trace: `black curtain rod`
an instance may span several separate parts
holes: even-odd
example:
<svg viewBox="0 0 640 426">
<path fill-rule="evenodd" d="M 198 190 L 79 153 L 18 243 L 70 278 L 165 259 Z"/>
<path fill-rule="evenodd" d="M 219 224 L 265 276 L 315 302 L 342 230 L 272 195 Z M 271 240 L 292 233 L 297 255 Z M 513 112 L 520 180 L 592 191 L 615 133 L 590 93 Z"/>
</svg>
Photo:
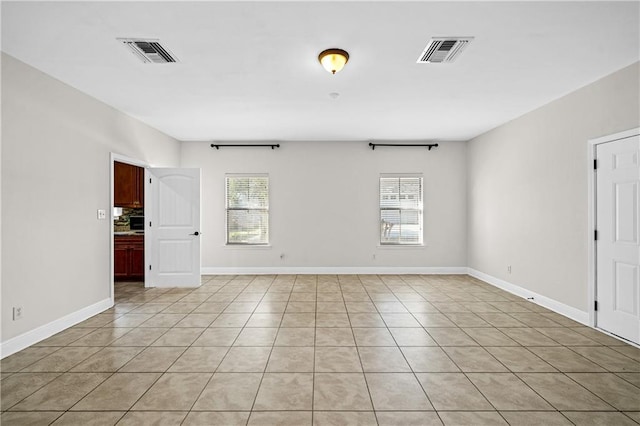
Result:
<svg viewBox="0 0 640 426">
<path fill-rule="evenodd" d="M 217 150 L 221 147 L 271 147 L 271 149 L 279 148 L 281 144 L 211 144 L 211 148 L 216 148 Z"/>
<path fill-rule="evenodd" d="M 369 145 L 374 151 L 376 146 L 398 147 L 427 147 L 429 151 L 433 148 L 438 147 L 438 144 L 391 144 L 369 143 Z"/>
</svg>

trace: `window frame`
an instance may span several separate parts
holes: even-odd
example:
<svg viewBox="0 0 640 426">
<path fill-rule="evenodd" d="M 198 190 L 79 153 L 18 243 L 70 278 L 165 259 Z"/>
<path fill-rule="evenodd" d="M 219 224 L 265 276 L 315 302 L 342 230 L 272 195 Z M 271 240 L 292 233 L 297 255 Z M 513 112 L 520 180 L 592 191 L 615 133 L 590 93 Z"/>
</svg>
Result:
<svg viewBox="0 0 640 426">
<path fill-rule="evenodd" d="M 270 218 L 270 176 L 266 173 L 227 173 L 224 180 L 225 208 L 225 247 L 269 247 L 270 245 L 271 233 Z M 251 242 L 233 242 L 229 240 L 229 211 L 261 211 L 266 213 L 267 217 L 266 238 L 266 242 L 253 243 Z M 229 179 L 235 178 L 266 178 L 267 187 L 266 194 L 267 205 L 266 208 L 229 208 Z"/>
<path fill-rule="evenodd" d="M 378 241 L 379 247 L 424 247 L 424 178 L 422 173 L 380 173 L 378 181 Z M 385 210 L 412 211 L 417 212 L 419 220 L 419 233 L 417 242 L 402 242 L 400 238 L 396 241 L 383 241 L 383 231 L 382 212 Z M 386 196 L 386 200 L 398 199 L 399 204 L 402 199 L 401 182 L 402 178 L 418 178 L 420 187 L 419 193 L 405 194 L 405 199 L 409 199 L 408 195 L 419 194 L 419 208 L 414 208 L 390 207 L 384 208 L 381 202 Z M 383 179 L 398 179 L 398 194 L 382 194 L 382 185 Z"/>
</svg>

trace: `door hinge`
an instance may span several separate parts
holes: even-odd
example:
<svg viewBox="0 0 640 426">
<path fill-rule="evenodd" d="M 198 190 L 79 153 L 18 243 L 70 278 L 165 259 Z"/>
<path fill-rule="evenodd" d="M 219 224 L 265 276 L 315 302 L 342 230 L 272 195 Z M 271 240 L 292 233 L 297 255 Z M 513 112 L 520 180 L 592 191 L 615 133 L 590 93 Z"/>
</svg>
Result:
<svg viewBox="0 0 640 426">
<path fill-rule="evenodd" d="M 596 170 L 597 170 L 597 159 L 594 159 L 593 162 L 593 169 Z"/>
<path fill-rule="evenodd" d="M 598 238 L 598 231 L 596 230 L 594 230 L 594 240 L 596 240 L 597 242 Z"/>
<path fill-rule="evenodd" d="M 598 302 L 596 301 L 594 301 L 594 310 L 597 311 L 598 311 Z"/>
</svg>

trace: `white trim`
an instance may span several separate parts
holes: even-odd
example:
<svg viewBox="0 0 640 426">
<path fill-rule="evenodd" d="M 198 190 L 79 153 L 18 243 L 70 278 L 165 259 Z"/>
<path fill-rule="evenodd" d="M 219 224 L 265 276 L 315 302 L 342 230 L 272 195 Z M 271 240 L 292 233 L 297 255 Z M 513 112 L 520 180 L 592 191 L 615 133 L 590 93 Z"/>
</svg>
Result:
<svg viewBox="0 0 640 426">
<path fill-rule="evenodd" d="M 583 324 L 588 325 L 589 319 L 589 313 L 570 306 L 547 297 L 528 290 L 517 285 L 476 270 L 472 268 L 468 268 L 469 275 L 508 292 L 521 297 L 530 301 Z"/>
<path fill-rule="evenodd" d="M 0 344 L 0 358 L 4 358 L 41 341 L 51 336 L 77 324 L 112 307 L 114 302 L 111 298 L 107 298 L 70 314 L 5 341 Z"/>
<path fill-rule="evenodd" d="M 203 267 L 200 272 L 204 275 L 248 275 L 307 274 L 396 274 L 423 274 L 427 275 L 438 274 L 467 274 L 467 267 Z"/>
<path fill-rule="evenodd" d="M 596 170 L 593 169 L 593 163 L 596 158 L 596 149 L 598 144 L 605 143 L 640 135 L 640 127 L 588 140 L 588 151 L 587 155 L 588 163 L 588 189 L 587 235 L 588 257 L 587 261 L 588 299 L 588 307 L 589 325 L 593 327 L 597 327 L 597 316 L 594 307 L 594 303 L 597 298 L 596 265 L 596 245 L 593 236 L 597 221 L 596 214 Z"/>
</svg>

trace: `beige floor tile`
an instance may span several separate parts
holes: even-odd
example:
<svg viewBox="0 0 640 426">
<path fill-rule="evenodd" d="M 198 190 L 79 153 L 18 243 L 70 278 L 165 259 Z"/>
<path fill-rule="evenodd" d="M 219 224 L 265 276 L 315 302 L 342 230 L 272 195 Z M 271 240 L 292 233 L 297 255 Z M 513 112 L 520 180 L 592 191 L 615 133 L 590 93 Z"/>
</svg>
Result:
<svg viewBox="0 0 640 426">
<path fill-rule="evenodd" d="M 375 410 L 395 410 L 399 411 L 408 410 L 427 411 L 433 409 L 416 378 L 412 373 L 365 373 L 365 375 Z"/>
<path fill-rule="evenodd" d="M 565 346 L 599 346 L 599 343 L 580 334 L 574 331 L 570 328 L 560 327 L 556 327 L 544 328 L 536 327 L 536 331 L 537 331 Z"/>
<path fill-rule="evenodd" d="M 165 373 L 144 395 L 135 405 L 132 410 L 189 410 L 198 396 L 207 383 L 211 375 L 202 373 Z"/>
<path fill-rule="evenodd" d="M 181 302 L 179 301 L 172 304 L 161 312 L 163 313 L 186 314 L 190 314 L 200 305 L 197 303 Z"/>
<path fill-rule="evenodd" d="M 168 328 L 174 326 L 187 315 L 184 314 L 160 313 L 154 316 L 140 325 L 140 327 L 144 328 L 148 327 L 155 328 Z"/>
<path fill-rule="evenodd" d="M 614 346 L 610 348 L 622 354 L 639 362 L 640 362 L 640 348 L 633 347 L 633 346 L 628 345 L 626 346 Z"/>
<path fill-rule="evenodd" d="M 271 351 L 271 347 L 232 347 L 227 354 L 219 366 L 217 371 L 222 372 L 264 372 Z"/>
<path fill-rule="evenodd" d="M 398 346 L 437 346 L 436 342 L 431 337 L 423 328 L 390 328 L 389 330 Z"/>
<path fill-rule="evenodd" d="M 445 347 L 444 350 L 447 354 L 463 372 L 504 372 L 509 371 L 500 362 L 482 347 Z"/>
<path fill-rule="evenodd" d="M 274 344 L 276 346 L 314 346 L 315 338 L 315 328 L 280 328 Z"/>
<path fill-rule="evenodd" d="M 568 376 L 601 398 L 606 402 L 619 410 L 626 411 L 640 411 L 640 388 L 633 385 L 611 373 L 590 374 L 584 373 L 568 373 Z"/>
<path fill-rule="evenodd" d="M 66 373 L 61 375 L 13 407 L 12 410 L 18 411 L 45 410 L 55 411 L 62 410 L 67 410 L 111 375 L 108 373 Z"/>
<path fill-rule="evenodd" d="M 622 378 L 634 385 L 640 388 L 640 373 L 617 373 L 615 374 Z"/>
<path fill-rule="evenodd" d="M 289 300 L 291 302 L 315 302 L 317 298 L 316 293 L 314 292 L 300 292 L 296 291 L 291 294 Z"/>
<path fill-rule="evenodd" d="M 490 353 L 511 371 L 514 372 L 553 372 L 557 371 L 555 368 L 531 352 L 527 348 L 519 347 L 486 347 L 486 350 Z"/>
<path fill-rule="evenodd" d="M 377 426 L 376 416 L 373 411 L 352 412 L 344 411 L 314 411 L 313 416 L 313 426 Z"/>
<path fill-rule="evenodd" d="M 459 328 L 432 328 L 430 327 L 425 329 L 433 339 L 441 346 L 477 346 L 479 345 Z"/>
<path fill-rule="evenodd" d="M 196 411 L 247 411 L 251 410 L 259 388 L 262 377 L 262 373 L 215 373 L 210 381 L 197 400 L 192 409 Z"/>
<path fill-rule="evenodd" d="M 206 328 L 193 344 L 193 346 L 231 346 L 235 341 L 243 328 Z"/>
<path fill-rule="evenodd" d="M 93 329 L 89 328 L 72 327 L 54 335 L 34 345 L 35 347 L 42 346 L 65 346 L 86 335 L 93 331 Z"/>
<path fill-rule="evenodd" d="M 273 346 L 278 330 L 278 328 L 244 328 L 234 343 L 234 346 Z"/>
<path fill-rule="evenodd" d="M 605 411 L 613 410 L 615 409 L 562 373 L 520 373 L 518 375 L 524 382 L 558 410 L 574 410 L 578 411 L 582 410 Z"/>
<path fill-rule="evenodd" d="M 218 314 L 210 314 L 192 313 L 185 316 L 174 327 L 200 328 L 206 328 L 217 318 Z"/>
<path fill-rule="evenodd" d="M 254 311 L 254 313 L 284 313 L 287 305 L 287 300 L 283 301 L 269 300 L 271 301 L 264 301 L 260 302 Z"/>
<path fill-rule="evenodd" d="M 364 372 L 379 372 L 398 373 L 411 372 L 411 370 L 399 348 L 395 347 L 357 347 Z"/>
<path fill-rule="evenodd" d="M 290 313 L 288 312 L 284 314 L 281 326 L 287 328 L 294 327 L 298 328 L 299 327 L 305 328 L 310 327 L 315 327 L 315 313 Z"/>
<path fill-rule="evenodd" d="M 32 426 L 47 425 L 53 422 L 57 418 L 63 414 L 63 412 L 41 411 L 34 411 L 30 412 L 3 412 L 0 418 L 0 424 L 7 426 L 15 425 L 18 426 Z"/>
<path fill-rule="evenodd" d="M 229 349 L 228 347 L 189 347 L 175 362 L 168 370 L 170 372 L 215 372 L 217 368 Z"/>
<path fill-rule="evenodd" d="M 420 323 L 416 320 L 412 314 L 408 313 L 381 313 L 382 318 L 386 325 L 390 328 L 401 328 L 407 327 L 416 328 L 421 327 Z"/>
<path fill-rule="evenodd" d="M 312 413 L 309 411 L 285 411 L 275 412 L 253 411 L 248 421 L 248 425 L 263 426 L 303 426 L 312 424 Z"/>
<path fill-rule="evenodd" d="M 492 410 L 493 408 L 480 392 L 476 388 L 462 373 L 421 373 L 415 374 L 436 410 L 442 410 L 455 411 Z"/>
<path fill-rule="evenodd" d="M 64 347 L 53 353 L 28 366 L 21 370 L 23 372 L 63 372 L 67 371 L 83 361 L 101 349 L 100 347 Z"/>
<path fill-rule="evenodd" d="M 316 327 L 349 327 L 351 326 L 348 315 L 345 313 L 324 313 L 318 312 L 316 315 Z"/>
<path fill-rule="evenodd" d="M 148 313 L 149 314 L 133 313 L 128 313 L 116 319 L 110 323 L 105 326 L 110 327 L 116 327 L 120 328 L 123 327 L 130 328 L 137 327 L 154 316 L 154 314 Z"/>
<path fill-rule="evenodd" d="M 322 411 L 368 411 L 373 410 L 366 382 L 362 373 L 316 373 L 314 377 L 314 409 Z"/>
<path fill-rule="evenodd" d="M 131 313 L 154 313 L 152 314 L 158 313 L 169 307 L 172 303 L 159 303 L 149 302 L 142 305 L 131 311 Z"/>
<path fill-rule="evenodd" d="M 570 420 L 576 425 L 583 426 L 600 426 L 604 425 L 627 426 L 638 426 L 635 422 L 623 414 L 618 412 L 598 412 L 591 411 L 587 412 L 563 412 L 562 414 Z"/>
<path fill-rule="evenodd" d="M 125 412 L 119 411 L 101 411 L 100 413 L 92 412 L 66 412 L 51 425 L 60 426 L 84 426 L 88 425 L 95 426 L 114 426 L 125 414 Z"/>
<path fill-rule="evenodd" d="M 403 302 L 404 305 L 410 313 L 438 313 L 437 309 L 430 303 L 426 301 L 420 301 L 416 302 Z"/>
<path fill-rule="evenodd" d="M 279 313 L 253 313 L 249 319 L 245 327 L 255 327 L 262 328 L 275 327 L 279 327 L 283 317 L 283 314 Z"/>
<path fill-rule="evenodd" d="M 402 303 L 398 301 L 373 301 L 379 313 L 407 313 L 408 311 Z M 394 298 L 393 296 L 390 297 Z"/>
<path fill-rule="evenodd" d="M 70 370 L 72 372 L 115 372 L 124 365 L 141 352 L 144 348 L 140 347 L 105 347 Z"/>
<path fill-rule="evenodd" d="M 154 383 L 160 377 L 160 373 L 116 373 L 107 379 L 70 409 L 73 411 L 125 411 L 130 409 L 133 405 Z"/>
<path fill-rule="evenodd" d="M 525 325 L 511 316 L 505 313 L 478 313 L 478 317 L 479 316 L 492 326 L 501 328 L 520 327 L 524 327 Z"/>
<path fill-rule="evenodd" d="M 323 302 L 319 301 L 316 305 L 316 309 L 318 313 L 342 313 L 346 314 L 347 312 L 346 307 L 344 303 L 339 301 L 337 302 Z"/>
<path fill-rule="evenodd" d="M 3 372 L 17 372 L 34 363 L 59 350 L 61 348 L 55 347 L 39 347 L 33 346 L 22 350 L 1 360 L 0 363 L 0 370 Z"/>
<path fill-rule="evenodd" d="M 523 346 L 560 346 L 557 342 L 532 328 L 500 328 L 499 330 Z"/>
<path fill-rule="evenodd" d="M 224 311 L 229 304 L 230 303 L 224 302 L 210 302 L 208 301 L 198 305 L 192 312 L 198 314 L 216 314 L 216 317 Z"/>
<path fill-rule="evenodd" d="M 531 347 L 529 350 L 562 372 L 604 372 L 605 370 L 601 367 L 569 349 L 570 348 L 558 347 Z"/>
<path fill-rule="evenodd" d="M 121 372 L 165 372 L 180 356 L 188 348 L 184 347 L 148 347 L 119 370 Z"/>
<path fill-rule="evenodd" d="M 119 338 L 127 334 L 133 328 L 102 328 L 94 331 L 70 344 L 70 346 L 107 346 Z"/>
<path fill-rule="evenodd" d="M 234 301 L 225 308 L 224 313 L 252 313 L 257 306 L 259 302 L 256 301 L 252 302 L 244 302 Z"/>
<path fill-rule="evenodd" d="M 0 383 L 0 387 L 1 407 L 2 411 L 6 411 L 11 407 L 58 377 L 61 373 L 16 373 L 9 377 L 3 379 Z"/>
<path fill-rule="evenodd" d="M 374 304 L 370 301 L 347 301 L 347 297 L 345 297 L 345 301 L 346 308 L 349 314 L 356 313 L 376 313 L 377 310 Z"/>
<path fill-rule="evenodd" d="M 362 368 L 356 347 L 319 347 L 315 349 L 315 372 L 362 372 Z"/>
<path fill-rule="evenodd" d="M 191 411 L 187 416 L 181 426 L 246 426 L 250 413 L 249 411 L 239 411 L 231 412 L 217 411 L 219 412 L 207 411 L 201 412 Z"/>
<path fill-rule="evenodd" d="M 486 347 L 489 346 L 497 346 L 501 347 L 512 346 L 520 346 L 519 344 L 496 328 L 463 328 L 463 331 L 479 344 Z"/>
<path fill-rule="evenodd" d="M 118 422 L 117 426 L 179 426 L 187 415 L 186 411 L 178 412 L 180 411 L 142 411 L 138 412 L 130 411 Z"/>
<path fill-rule="evenodd" d="M 446 314 L 447 318 L 453 322 L 457 327 L 471 328 L 478 327 L 487 327 L 490 325 L 476 314 L 471 312 L 452 312 Z"/>
<path fill-rule="evenodd" d="M 500 414 L 512 425 L 524 425 L 555 426 L 569 426 L 573 424 L 559 412 L 531 411 L 504 411 Z"/>
<path fill-rule="evenodd" d="M 625 412 L 624 414 L 628 417 L 632 419 L 636 422 L 640 424 L 640 411 L 636 411 L 632 412 Z"/>
<path fill-rule="evenodd" d="M 397 346 L 395 341 L 390 332 L 385 328 L 357 328 L 353 327 L 353 332 L 357 346 Z"/>
<path fill-rule="evenodd" d="M 486 426 L 509 425 L 497 411 L 482 411 L 478 412 L 464 411 L 438 412 L 439 415 L 445 426 Z"/>
<path fill-rule="evenodd" d="M 316 313 L 316 302 L 293 301 L 289 300 L 285 313 Z"/>
<path fill-rule="evenodd" d="M 262 380 L 254 406 L 253 410 L 312 410 L 313 383 L 313 373 L 266 373 Z"/>
<path fill-rule="evenodd" d="M 438 347 L 402 347 L 401 349 L 412 370 L 415 372 L 459 372 L 460 370 L 444 351 Z"/>
<path fill-rule="evenodd" d="M 432 411 L 378 411 L 376 414 L 379 426 L 395 426 L 399 425 L 408 426 L 430 426 L 443 425 L 439 418 L 438 414 Z"/>
<path fill-rule="evenodd" d="M 604 368 L 612 372 L 640 372 L 640 362 L 634 360 L 610 348 L 601 346 L 588 346 L 586 347 L 572 347 L 571 349 L 576 352 Z"/>
<path fill-rule="evenodd" d="M 274 347 L 270 355 L 266 371 L 269 372 L 287 372 L 291 373 L 296 372 L 314 372 L 314 347 Z"/>
<path fill-rule="evenodd" d="M 353 337 L 353 333 L 351 328 L 316 328 L 316 335 L 315 346 L 355 346 L 355 341 Z"/>
<path fill-rule="evenodd" d="M 551 406 L 540 397 L 516 376 L 510 373 L 467 373 L 467 376 L 496 409 L 501 410 L 554 410 Z"/>
<path fill-rule="evenodd" d="M 151 346 L 188 346 L 194 343 L 194 341 L 206 330 L 203 328 L 172 328 L 156 340 Z"/>
<path fill-rule="evenodd" d="M 386 327 L 386 325 L 378 313 L 354 313 L 350 312 L 348 314 L 352 327 Z"/>
<path fill-rule="evenodd" d="M 210 327 L 244 327 L 248 321 L 252 313 L 222 313 L 214 320 Z"/>
<path fill-rule="evenodd" d="M 122 346 L 145 347 L 151 344 L 161 336 L 167 332 L 170 328 L 135 328 L 123 336 L 110 343 L 110 346 Z"/>
</svg>

